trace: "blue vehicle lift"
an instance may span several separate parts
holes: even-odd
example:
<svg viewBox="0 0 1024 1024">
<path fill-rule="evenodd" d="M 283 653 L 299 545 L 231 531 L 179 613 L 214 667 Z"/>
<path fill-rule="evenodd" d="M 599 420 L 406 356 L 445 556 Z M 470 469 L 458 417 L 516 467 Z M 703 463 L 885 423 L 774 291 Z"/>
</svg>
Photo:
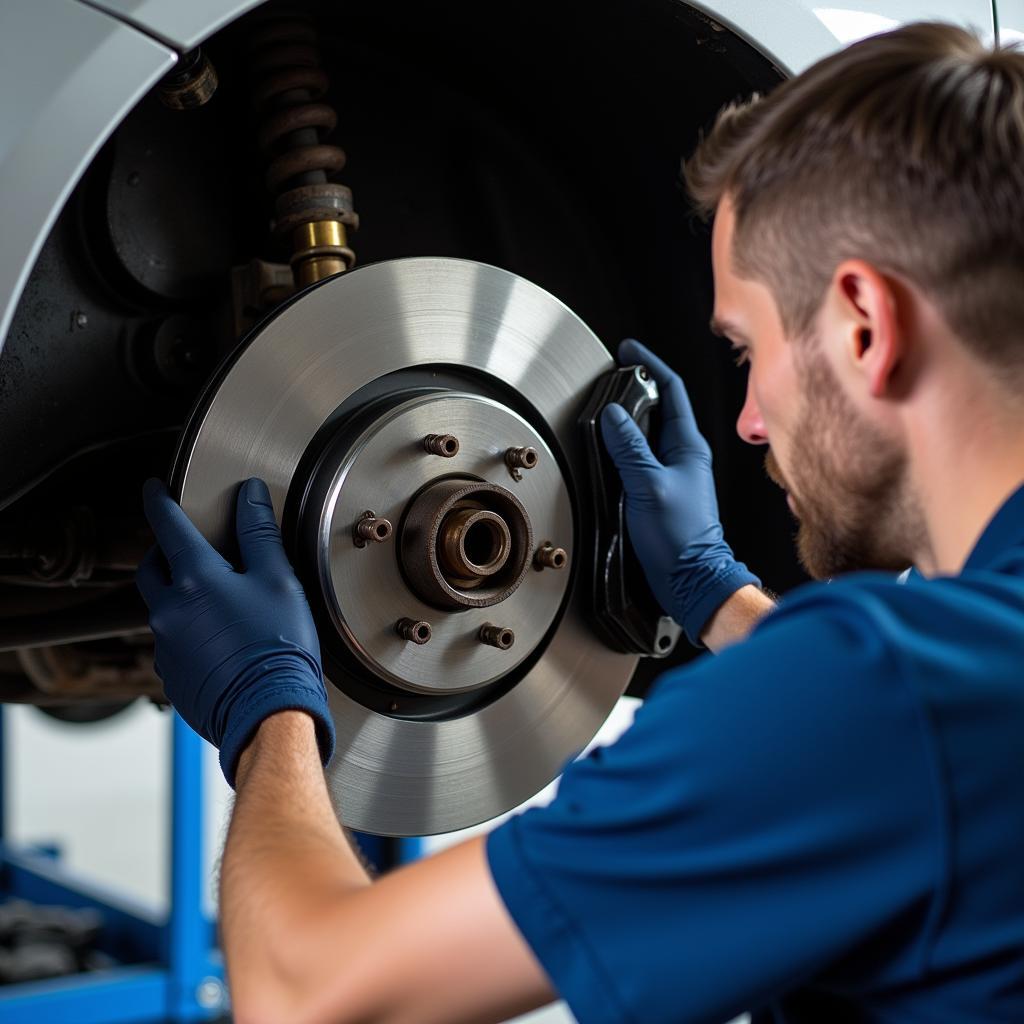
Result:
<svg viewBox="0 0 1024 1024">
<path fill-rule="evenodd" d="M 203 742 L 175 713 L 172 728 L 171 842 L 169 910 L 165 918 L 71 874 L 60 864 L 57 849 L 33 847 L 18 850 L 8 842 L 5 830 L 5 758 L 3 709 L 0 705 L 0 898 L 21 898 L 36 904 L 96 909 L 104 921 L 98 948 L 116 960 L 117 966 L 88 973 L 0 987 L 0 1024 L 178 1024 L 219 1019 L 228 1011 L 222 959 L 217 946 L 215 924 L 204 911 L 203 772 Z M 380 871 L 416 856 L 418 840 L 389 840 L 359 835 L 360 846 Z"/>
</svg>

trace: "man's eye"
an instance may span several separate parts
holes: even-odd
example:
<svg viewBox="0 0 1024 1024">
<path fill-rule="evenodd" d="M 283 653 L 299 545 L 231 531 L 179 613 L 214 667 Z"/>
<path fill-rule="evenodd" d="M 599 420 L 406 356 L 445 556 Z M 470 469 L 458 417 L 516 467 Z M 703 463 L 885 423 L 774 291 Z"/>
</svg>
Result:
<svg viewBox="0 0 1024 1024">
<path fill-rule="evenodd" d="M 749 349 L 745 346 L 733 344 L 731 351 L 735 365 L 739 367 L 744 365 L 749 362 Z"/>
</svg>

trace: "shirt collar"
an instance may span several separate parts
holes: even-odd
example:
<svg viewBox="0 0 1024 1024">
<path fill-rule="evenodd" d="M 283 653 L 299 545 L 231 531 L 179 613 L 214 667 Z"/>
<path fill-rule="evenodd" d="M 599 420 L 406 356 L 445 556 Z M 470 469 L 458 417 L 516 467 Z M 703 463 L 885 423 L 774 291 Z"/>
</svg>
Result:
<svg viewBox="0 0 1024 1024">
<path fill-rule="evenodd" d="M 1024 485 L 1022 485 L 1006 501 L 989 522 L 964 565 L 964 570 L 985 568 L 999 556 L 1016 543 L 1024 542 Z"/>
</svg>

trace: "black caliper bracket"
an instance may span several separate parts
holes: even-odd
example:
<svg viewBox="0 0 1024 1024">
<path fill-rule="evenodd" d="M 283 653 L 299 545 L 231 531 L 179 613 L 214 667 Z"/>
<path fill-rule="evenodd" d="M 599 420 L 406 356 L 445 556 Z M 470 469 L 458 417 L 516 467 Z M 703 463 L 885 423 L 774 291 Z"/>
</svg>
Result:
<svg viewBox="0 0 1024 1024">
<path fill-rule="evenodd" d="M 673 651 L 681 634 L 681 627 L 663 611 L 650 589 L 640 565 L 627 539 L 625 521 L 625 497 L 618 472 L 606 450 L 601 435 L 600 414 L 608 404 L 617 403 L 624 407 L 646 436 L 650 436 L 659 401 L 658 387 L 644 366 L 637 365 L 611 371 L 598 381 L 579 419 L 587 468 L 584 501 L 591 501 L 594 528 L 590 590 L 592 626 L 605 644 L 616 651 L 651 657 L 665 657 Z"/>
</svg>

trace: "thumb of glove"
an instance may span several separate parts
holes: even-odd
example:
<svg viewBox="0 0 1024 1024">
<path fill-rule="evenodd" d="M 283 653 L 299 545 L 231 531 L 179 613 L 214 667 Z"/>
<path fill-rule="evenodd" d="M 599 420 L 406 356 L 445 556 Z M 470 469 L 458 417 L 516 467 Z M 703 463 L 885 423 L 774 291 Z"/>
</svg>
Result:
<svg viewBox="0 0 1024 1024">
<path fill-rule="evenodd" d="M 292 569 L 283 548 L 281 534 L 276 520 L 269 490 L 264 482 L 257 478 L 251 478 L 242 484 L 236 507 L 236 527 L 240 554 L 245 570 L 268 574 L 291 575 Z"/>
</svg>

